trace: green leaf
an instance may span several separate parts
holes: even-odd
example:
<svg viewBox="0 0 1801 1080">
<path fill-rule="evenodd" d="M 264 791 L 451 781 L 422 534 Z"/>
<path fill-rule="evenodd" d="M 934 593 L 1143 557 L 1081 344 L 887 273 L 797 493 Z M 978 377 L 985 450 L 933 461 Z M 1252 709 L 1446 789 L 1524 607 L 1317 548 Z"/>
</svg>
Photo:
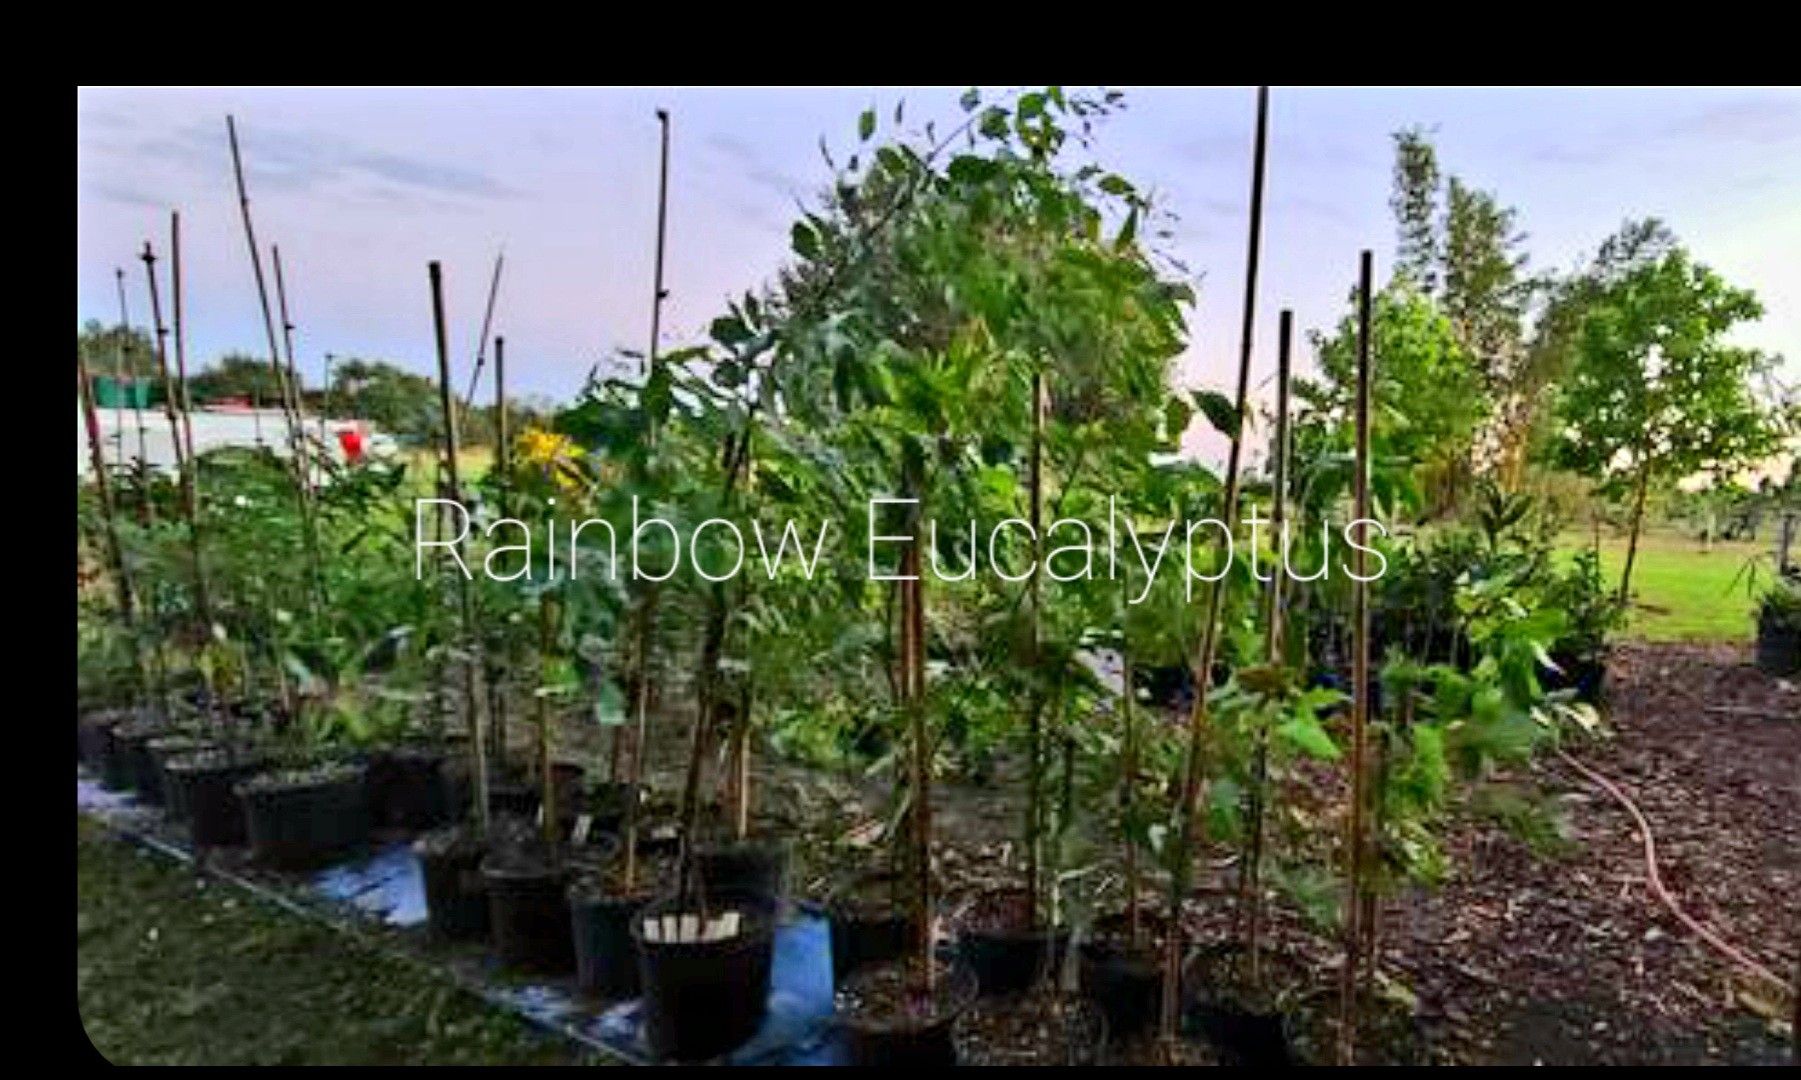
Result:
<svg viewBox="0 0 1801 1080">
<path fill-rule="evenodd" d="M 793 251 L 803 259 L 811 260 L 818 259 L 820 252 L 820 241 L 817 232 L 805 221 L 794 223 L 791 232 L 791 246 Z"/>
<path fill-rule="evenodd" d="M 1197 406 L 1216 430 L 1229 437 L 1238 435 L 1240 426 L 1238 412 L 1233 402 L 1220 392 L 1207 390 L 1191 391 L 1191 396 Z"/>
<path fill-rule="evenodd" d="M 1276 728 L 1276 733 L 1292 745 L 1311 756 L 1324 760 L 1335 761 L 1340 757 L 1340 751 L 1318 720 L 1314 716 L 1302 714 L 1291 717 Z"/>
<path fill-rule="evenodd" d="M 867 109 L 861 115 L 858 122 L 859 139 L 866 142 L 873 135 L 876 125 L 876 116 L 873 109 Z"/>
</svg>

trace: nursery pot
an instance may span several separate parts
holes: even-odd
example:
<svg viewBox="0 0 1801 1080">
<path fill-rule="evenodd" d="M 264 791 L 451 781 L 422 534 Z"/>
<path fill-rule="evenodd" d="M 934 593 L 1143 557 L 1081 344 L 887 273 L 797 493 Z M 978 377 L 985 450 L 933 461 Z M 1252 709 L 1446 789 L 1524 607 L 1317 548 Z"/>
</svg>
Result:
<svg viewBox="0 0 1801 1080">
<path fill-rule="evenodd" d="M 159 802 L 155 788 L 155 769 L 147 748 L 150 740 L 166 733 L 166 727 L 159 717 L 145 718 L 141 713 L 140 717 L 115 726 L 111 731 L 110 748 L 105 770 L 105 785 L 116 790 L 135 790 L 142 801 Z"/>
<path fill-rule="evenodd" d="M 481 862 L 481 874 L 487 894 L 491 943 L 497 960 L 504 966 L 542 974 L 561 975 L 575 970 L 575 952 L 570 911 L 566 893 L 567 872 L 550 854 L 534 845 L 492 852 Z"/>
<path fill-rule="evenodd" d="M 78 762 L 83 763 L 96 770 L 102 770 L 106 759 L 112 729 L 132 718 L 132 711 L 128 709 L 104 709 L 78 716 L 77 734 Z"/>
<path fill-rule="evenodd" d="M 1790 676 L 1801 672 L 1801 626 L 1785 626 L 1768 619 L 1759 619 L 1756 652 L 1756 662 L 1758 667 L 1766 673 L 1777 676 Z"/>
<path fill-rule="evenodd" d="M 313 868 L 337 854 L 367 844 L 370 828 L 365 766 L 338 765 L 304 770 L 265 772 L 238 785 L 237 790 L 245 805 L 246 829 L 256 860 L 268 866 L 286 869 Z"/>
<path fill-rule="evenodd" d="M 860 876 L 828 901 L 826 906 L 830 927 L 834 985 L 840 985 L 851 973 L 864 966 L 896 959 L 904 955 L 907 945 L 908 920 L 894 901 L 893 892 L 901 876 L 892 872 L 876 872 Z"/>
<path fill-rule="evenodd" d="M 1222 1064 L 1247 1067 L 1284 1066 L 1295 1064 L 1289 1019 L 1273 1002 L 1245 993 L 1238 977 L 1243 961 L 1243 946 L 1235 941 L 1202 946 L 1191 954 L 1184 966 L 1184 1015 L 1188 1027 L 1211 1043 Z"/>
<path fill-rule="evenodd" d="M 748 839 L 696 845 L 694 855 L 695 876 L 699 887 L 707 898 L 762 898 L 778 903 L 785 898 L 789 845 L 783 839 Z"/>
<path fill-rule="evenodd" d="M 187 735 L 173 734 L 153 738 L 147 744 L 147 756 L 151 763 L 153 786 L 157 796 L 153 801 L 161 803 L 169 817 L 176 820 L 184 820 L 188 815 L 187 790 L 177 790 L 172 786 L 167 768 L 171 760 L 211 749 L 214 745 L 212 741 Z"/>
<path fill-rule="evenodd" d="M 212 749 L 167 760 L 164 767 L 171 805 L 183 808 L 189 824 L 191 839 L 196 847 L 235 846 L 245 842 L 246 810 L 235 787 L 263 770 L 265 763 L 253 758 L 233 755 L 227 751 Z"/>
<path fill-rule="evenodd" d="M 1080 944 L 1078 964 L 1081 993 L 1102 1011 L 1111 1035 L 1124 1040 L 1136 1035 L 1157 1021 L 1162 1000 L 1163 974 L 1160 951 L 1153 932 L 1146 932 L 1136 950 L 1132 947 L 1125 916 L 1111 916 L 1096 923 L 1097 936 Z"/>
<path fill-rule="evenodd" d="M 639 967 L 632 936 L 632 918 L 652 899 L 647 892 L 626 895 L 606 894 L 595 887 L 578 883 L 570 887 L 568 895 L 574 940 L 578 989 L 584 994 L 599 1000 L 614 1000 L 635 997 L 640 992 Z"/>
<path fill-rule="evenodd" d="M 912 965 L 904 960 L 866 967 L 850 977 L 837 994 L 837 1021 L 843 1033 L 850 1065 L 864 1066 L 920 1067 L 953 1066 L 959 1062 L 954 1025 L 976 999 L 978 988 L 976 975 L 963 964 L 940 965 L 930 998 L 909 989 Z"/>
<path fill-rule="evenodd" d="M 983 893 L 958 935 L 958 949 L 963 960 L 974 970 L 981 995 L 1023 992 L 1054 970 L 1070 938 L 1067 928 L 1029 925 L 1028 894 L 1022 889 L 1006 889 Z"/>
<path fill-rule="evenodd" d="M 400 746 L 373 754 L 369 763 L 368 784 L 371 820 L 374 827 L 410 830 L 424 830 L 434 828 L 446 819 L 450 804 L 447 780 L 443 772 L 444 756 L 438 749 L 422 746 Z"/>
<path fill-rule="evenodd" d="M 485 848 L 461 825 L 444 828 L 421 837 L 414 843 L 413 850 L 420 863 L 427 911 L 427 928 L 429 936 L 440 941 L 484 939 L 489 931 L 489 906 L 483 877 L 480 870 Z"/>
<path fill-rule="evenodd" d="M 643 999 L 644 1033 L 651 1051 L 658 1060 L 699 1061 L 717 1058 L 742 1044 L 758 1031 L 766 1014 L 773 957 L 774 907 L 766 900 L 747 899 L 706 906 L 704 911 L 673 898 L 646 905 L 630 922 L 637 951 Z M 717 919 L 735 912 L 740 919 L 736 934 L 712 941 L 672 940 L 663 928 L 687 920 Z"/>
</svg>

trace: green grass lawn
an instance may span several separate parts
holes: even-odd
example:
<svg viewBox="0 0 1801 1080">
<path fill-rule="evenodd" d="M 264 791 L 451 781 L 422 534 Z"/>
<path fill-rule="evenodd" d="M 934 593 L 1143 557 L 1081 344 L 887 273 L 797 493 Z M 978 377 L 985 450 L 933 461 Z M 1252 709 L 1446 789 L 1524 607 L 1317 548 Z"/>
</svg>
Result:
<svg viewBox="0 0 1801 1080">
<path fill-rule="evenodd" d="M 1768 552 L 1771 544 L 1763 539 L 1755 542 L 1717 542 L 1706 552 L 1698 540 L 1669 530 L 1654 530 L 1641 538 L 1631 586 L 1636 600 L 1626 632 L 1627 636 L 1652 641 L 1701 642 L 1748 642 L 1754 638 L 1754 599 L 1746 593 L 1744 579 L 1734 580 L 1751 556 Z M 1625 538 L 1602 537 L 1602 568 L 1610 587 L 1617 586 L 1627 547 Z M 1566 548 L 1587 547 L 1591 538 L 1573 533 L 1565 537 Z"/>
<path fill-rule="evenodd" d="M 94 1047 L 113 1064 L 566 1064 L 578 1061 L 567 1042 L 540 1034 L 426 972 L 364 949 L 324 927 L 266 907 L 227 885 L 196 879 L 188 869 L 129 846 L 78 817 L 77 995 L 81 1020 Z"/>
</svg>

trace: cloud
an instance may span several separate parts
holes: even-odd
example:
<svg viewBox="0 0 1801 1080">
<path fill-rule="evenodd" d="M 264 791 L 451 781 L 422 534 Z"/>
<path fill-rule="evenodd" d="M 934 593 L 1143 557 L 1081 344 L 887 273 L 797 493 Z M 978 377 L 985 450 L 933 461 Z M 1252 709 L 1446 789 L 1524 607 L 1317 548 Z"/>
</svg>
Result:
<svg viewBox="0 0 1801 1080">
<path fill-rule="evenodd" d="M 804 200 L 809 187 L 807 183 L 767 165 L 753 147 L 728 134 L 713 133 L 704 138 L 705 146 L 716 154 L 729 159 L 734 167 L 734 174 L 750 181 L 755 185 L 792 201 Z"/>
<path fill-rule="evenodd" d="M 331 189 L 369 192 L 371 183 L 395 189 L 401 194 L 426 194 L 456 199 L 493 200 L 516 198 L 524 193 L 479 170 L 370 148 L 331 134 L 263 127 L 238 129 L 248 181 L 253 190 L 314 194 Z M 222 124 L 192 123 L 168 134 L 126 143 L 100 139 L 98 149 L 111 158 L 170 165 L 187 172 L 216 176 L 229 167 L 229 150 Z M 108 130 L 118 130 L 116 125 L 101 121 Z"/>
</svg>

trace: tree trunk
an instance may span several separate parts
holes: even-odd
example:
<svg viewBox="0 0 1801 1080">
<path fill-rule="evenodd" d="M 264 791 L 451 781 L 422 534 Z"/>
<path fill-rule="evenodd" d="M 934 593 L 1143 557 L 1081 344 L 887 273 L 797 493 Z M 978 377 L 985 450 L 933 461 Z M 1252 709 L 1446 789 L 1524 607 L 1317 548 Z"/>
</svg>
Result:
<svg viewBox="0 0 1801 1080">
<path fill-rule="evenodd" d="M 1648 453 L 1640 463 L 1629 530 L 1628 546 L 1618 593 L 1618 602 L 1624 605 L 1630 602 L 1630 582 L 1635 563 L 1647 494 L 1651 460 Z"/>
</svg>

